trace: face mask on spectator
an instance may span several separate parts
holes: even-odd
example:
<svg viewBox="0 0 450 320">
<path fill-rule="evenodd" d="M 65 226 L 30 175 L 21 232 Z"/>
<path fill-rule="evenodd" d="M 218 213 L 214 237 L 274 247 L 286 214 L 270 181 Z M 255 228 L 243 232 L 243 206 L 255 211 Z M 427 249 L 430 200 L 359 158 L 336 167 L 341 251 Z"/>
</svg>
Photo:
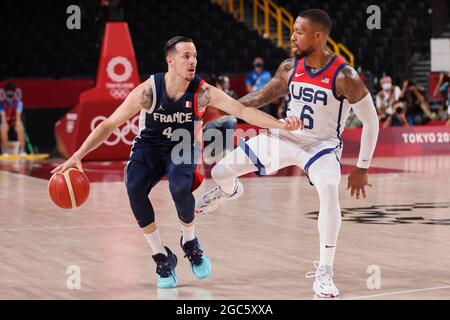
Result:
<svg viewBox="0 0 450 320">
<path fill-rule="evenodd" d="M 263 68 L 264 64 L 260 63 L 256 63 L 254 66 L 256 68 Z"/>
<path fill-rule="evenodd" d="M 390 90 L 392 87 L 392 83 L 388 82 L 384 83 L 382 85 L 383 90 Z"/>
<path fill-rule="evenodd" d="M 14 98 L 15 94 L 13 93 L 6 93 L 6 97 L 11 99 Z"/>
</svg>

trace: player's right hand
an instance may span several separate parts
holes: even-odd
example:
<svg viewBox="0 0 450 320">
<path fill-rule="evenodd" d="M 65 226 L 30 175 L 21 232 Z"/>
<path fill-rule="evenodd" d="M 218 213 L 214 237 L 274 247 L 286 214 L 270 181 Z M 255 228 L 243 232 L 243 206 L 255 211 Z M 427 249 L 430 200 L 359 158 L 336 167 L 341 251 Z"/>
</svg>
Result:
<svg viewBox="0 0 450 320">
<path fill-rule="evenodd" d="M 347 190 L 351 189 L 351 196 L 352 198 L 355 194 L 357 199 L 361 198 L 360 197 L 360 192 L 364 198 L 366 198 L 366 194 L 365 187 L 367 186 L 372 187 L 372 185 L 368 183 L 368 174 L 367 169 L 355 168 L 357 169 L 353 172 L 352 172 L 348 178 L 348 183 Z"/>
<path fill-rule="evenodd" d="M 284 119 L 284 125 L 283 129 L 289 131 L 294 131 L 300 129 L 302 130 L 303 128 L 303 123 L 301 120 L 294 116 L 288 116 L 288 117 Z"/>
<path fill-rule="evenodd" d="M 50 174 L 60 173 L 62 174 L 63 173 L 70 168 L 75 167 L 82 172 L 84 172 L 82 168 L 81 160 L 75 153 L 72 157 L 67 160 L 62 164 L 58 166 L 50 172 L 52 173 Z"/>
</svg>

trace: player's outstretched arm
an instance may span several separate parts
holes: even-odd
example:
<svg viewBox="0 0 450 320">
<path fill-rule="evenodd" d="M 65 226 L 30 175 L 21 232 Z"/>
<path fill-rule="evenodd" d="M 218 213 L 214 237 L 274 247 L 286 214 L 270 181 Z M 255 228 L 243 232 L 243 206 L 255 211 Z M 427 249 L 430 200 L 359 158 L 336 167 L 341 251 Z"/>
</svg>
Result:
<svg viewBox="0 0 450 320">
<path fill-rule="evenodd" d="M 351 189 L 351 196 L 356 195 L 356 199 L 359 199 L 360 193 L 366 198 L 365 186 L 371 186 L 368 182 L 368 170 L 376 145 L 379 129 L 379 122 L 375 107 L 371 96 L 365 85 L 355 70 L 348 66 L 342 69 L 339 73 L 336 80 L 336 94 L 340 97 L 346 98 L 357 116 L 363 124 L 363 129 L 361 139 L 361 146 L 356 170 L 349 176 L 347 189 Z"/>
<path fill-rule="evenodd" d="M 210 105 L 215 107 L 229 114 L 231 114 L 251 124 L 264 128 L 271 128 L 282 129 L 290 131 L 299 129 L 301 126 L 301 121 L 295 117 L 288 117 L 284 123 L 279 121 L 270 115 L 254 108 L 247 108 L 221 90 L 205 83 L 199 91 L 198 98 L 199 107 L 201 108 Z"/>
<path fill-rule="evenodd" d="M 148 80 L 136 87 L 126 98 L 123 102 L 107 119 L 102 122 L 91 132 L 82 145 L 68 160 L 51 171 L 52 174 L 57 173 L 61 173 L 72 167 L 77 167 L 81 172 L 82 170 L 81 161 L 87 154 L 95 149 L 103 143 L 113 132 L 117 128 L 132 117 L 142 108 L 150 108 L 152 103 L 153 95 L 152 89 L 149 81 Z"/>
<path fill-rule="evenodd" d="M 248 107 L 260 108 L 261 107 L 268 104 L 275 99 L 286 95 L 289 93 L 288 84 L 290 77 L 294 71 L 295 60 L 294 58 L 290 58 L 283 61 L 278 68 L 275 75 L 262 89 L 251 92 L 239 99 L 239 102 Z"/>
</svg>

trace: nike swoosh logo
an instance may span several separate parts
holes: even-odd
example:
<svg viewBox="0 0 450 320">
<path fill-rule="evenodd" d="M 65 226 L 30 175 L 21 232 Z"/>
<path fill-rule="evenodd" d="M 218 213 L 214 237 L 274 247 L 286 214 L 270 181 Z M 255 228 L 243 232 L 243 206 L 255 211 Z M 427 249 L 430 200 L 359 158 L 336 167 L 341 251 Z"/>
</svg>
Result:
<svg viewBox="0 0 450 320">
<path fill-rule="evenodd" d="M 296 78 L 297 77 L 301 77 L 300 76 L 304 75 L 304 73 L 300 73 L 300 74 L 295 73 Z"/>
<path fill-rule="evenodd" d="M 364 162 L 368 162 L 370 160 L 361 160 Z"/>
<path fill-rule="evenodd" d="M 325 245 L 325 248 L 335 248 L 335 246 L 331 246 Z"/>
</svg>

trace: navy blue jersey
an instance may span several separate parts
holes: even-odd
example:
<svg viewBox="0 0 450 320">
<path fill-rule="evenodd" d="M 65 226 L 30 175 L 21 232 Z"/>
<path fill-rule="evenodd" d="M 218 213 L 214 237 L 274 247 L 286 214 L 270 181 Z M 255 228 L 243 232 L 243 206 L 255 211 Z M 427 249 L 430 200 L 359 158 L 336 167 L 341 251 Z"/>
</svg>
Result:
<svg viewBox="0 0 450 320">
<path fill-rule="evenodd" d="M 179 143 L 188 143 L 194 146 L 197 134 L 201 134 L 201 128 L 202 114 L 198 113 L 197 94 L 203 82 L 200 77 L 196 76 L 190 83 L 185 93 L 176 101 L 172 101 L 167 97 L 166 88 L 164 77 L 165 73 L 159 73 L 154 75 L 150 78 L 153 91 L 153 102 L 151 108 L 147 110 L 141 110 L 139 125 L 139 134 L 135 140 L 134 148 L 142 146 L 147 146 L 158 147 L 162 149 L 169 150 Z M 181 131 L 177 129 L 181 129 L 190 136 L 190 140 L 178 138 Z M 186 133 L 182 136 L 186 139 Z"/>
</svg>

